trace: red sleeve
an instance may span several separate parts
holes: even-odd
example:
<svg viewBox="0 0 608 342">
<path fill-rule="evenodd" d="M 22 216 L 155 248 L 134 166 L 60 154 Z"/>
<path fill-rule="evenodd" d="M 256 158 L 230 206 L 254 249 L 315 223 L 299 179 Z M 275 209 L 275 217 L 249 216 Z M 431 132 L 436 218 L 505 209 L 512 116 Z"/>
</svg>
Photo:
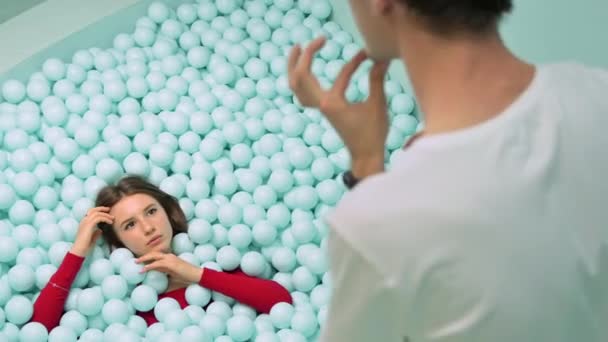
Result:
<svg viewBox="0 0 608 342">
<path fill-rule="evenodd" d="M 38 322 L 44 325 L 49 332 L 59 324 L 69 292 L 68 292 L 82 265 L 84 258 L 68 252 L 64 258 L 61 264 L 55 273 L 49 280 L 47 284 L 42 290 L 33 307 L 33 314 L 31 322 Z"/>
<path fill-rule="evenodd" d="M 219 292 L 255 309 L 259 312 L 264 313 L 269 313 L 272 307 L 279 302 L 286 302 L 292 304 L 292 299 L 290 293 L 281 285 L 275 281 L 251 277 L 240 271 L 236 271 L 231 273 L 216 271 L 208 268 L 204 268 L 203 274 L 198 284 L 210 290 Z"/>
</svg>

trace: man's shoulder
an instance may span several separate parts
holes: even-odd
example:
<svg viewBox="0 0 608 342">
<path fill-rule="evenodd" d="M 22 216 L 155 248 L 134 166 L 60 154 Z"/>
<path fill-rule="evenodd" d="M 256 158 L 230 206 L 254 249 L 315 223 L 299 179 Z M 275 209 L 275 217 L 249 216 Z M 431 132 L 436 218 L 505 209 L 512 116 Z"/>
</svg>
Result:
<svg viewBox="0 0 608 342">
<path fill-rule="evenodd" d="M 554 62 L 536 65 L 539 69 L 545 72 L 554 73 L 561 73 L 580 74 L 581 72 L 586 73 L 607 73 L 608 69 L 603 67 L 595 66 L 582 63 L 574 61 L 562 61 L 558 62 Z"/>
<path fill-rule="evenodd" d="M 546 85 L 553 88 L 566 88 L 566 90 L 573 90 L 573 94 L 580 94 L 581 88 L 589 91 L 600 90 L 604 91 L 608 85 L 608 69 L 600 67 L 588 65 L 576 62 L 558 62 L 539 65 L 538 68 L 539 72 L 547 79 Z"/>
</svg>

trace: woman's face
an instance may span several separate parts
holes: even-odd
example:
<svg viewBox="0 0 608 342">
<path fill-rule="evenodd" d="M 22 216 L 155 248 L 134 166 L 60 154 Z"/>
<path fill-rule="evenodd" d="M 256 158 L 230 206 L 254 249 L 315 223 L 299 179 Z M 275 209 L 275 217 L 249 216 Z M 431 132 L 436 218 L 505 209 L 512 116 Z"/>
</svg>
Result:
<svg viewBox="0 0 608 342">
<path fill-rule="evenodd" d="M 146 194 L 133 194 L 123 198 L 110 208 L 110 214 L 114 216 L 114 221 L 113 228 L 117 236 L 122 243 L 137 256 L 143 255 L 153 251 L 157 251 L 170 252 L 171 248 L 172 234 L 172 228 L 168 216 L 164 209 L 156 199 Z"/>
</svg>

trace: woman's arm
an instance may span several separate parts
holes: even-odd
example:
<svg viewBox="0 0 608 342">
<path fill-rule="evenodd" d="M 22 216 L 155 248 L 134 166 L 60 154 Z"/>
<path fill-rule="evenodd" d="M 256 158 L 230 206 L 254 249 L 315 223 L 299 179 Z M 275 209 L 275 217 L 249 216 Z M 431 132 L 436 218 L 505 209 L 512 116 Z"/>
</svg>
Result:
<svg viewBox="0 0 608 342">
<path fill-rule="evenodd" d="M 97 240 L 102 235 L 102 231 L 97 227 L 100 222 L 112 224 L 114 217 L 108 213 L 111 208 L 105 207 L 96 207 L 88 210 L 80 223 L 74 243 L 71 249 L 66 255 L 58 269 L 41 292 L 34 304 L 32 322 L 38 322 L 44 325 L 49 332 L 59 324 L 70 289 L 83 263 L 85 258 L 94 247 Z"/>
<path fill-rule="evenodd" d="M 144 272 L 155 270 L 168 274 L 173 280 L 179 283 L 189 284 L 196 283 L 210 290 L 219 292 L 253 308 L 262 313 L 268 313 L 273 306 L 280 302 L 292 303 L 291 295 L 285 288 L 275 281 L 251 277 L 240 271 L 229 273 L 216 271 L 212 269 L 197 267 L 171 253 L 165 253 L 154 251 L 135 259 L 139 263 L 146 263 L 142 270 Z"/>
<path fill-rule="evenodd" d="M 247 275 L 241 271 L 237 271 L 230 273 L 217 271 L 204 267 L 204 271 L 198 284 L 210 290 L 219 292 L 253 308 L 262 313 L 269 313 L 272 307 L 279 302 L 286 302 L 292 304 L 292 298 L 290 293 L 281 285 L 276 281 L 252 277 Z"/>
<path fill-rule="evenodd" d="M 38 322 L 44 325 L 49 332 L 59 324 L 70 289 L 84 261 L 84 257 L 68 252 L 56 272 L 49 280 L 47 284 L 42 290 L 33 307 L 33 314 L 31 322 Z"/>
</svg>

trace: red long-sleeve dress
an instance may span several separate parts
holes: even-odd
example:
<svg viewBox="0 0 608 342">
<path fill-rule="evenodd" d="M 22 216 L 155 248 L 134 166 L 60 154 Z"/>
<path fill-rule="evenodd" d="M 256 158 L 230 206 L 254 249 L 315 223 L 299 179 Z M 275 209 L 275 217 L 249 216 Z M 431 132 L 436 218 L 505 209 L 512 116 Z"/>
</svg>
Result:
<svg viewBox="0 0 608 342">
<path fill-rule="evenodd" d="M 282 302 L 292 303 L 291 295 L 285 288 L 275 281 L 251 277 L 239 270 L 231 272 L 219 272 L 206 267 L 198 284 L 208 289 L 221 293 L 234 299 L 243 304 L 250 306 L 261 313 L 269 313 L 270 309 L 277 303 Z M 64 311 L 65 302 L 69 293 L 65 290 L 70 288 L 84 262 L 84 258 L 68 252 L 58 269 L 41 292 L 34 304 L 34 311 L 31 321 L 41 323 L 50 331 L 57 326 Z M 169 297 L 175 299 L 184 309 L 188 304 L 185 298 L 186 288 L 181 288 L 159 295 L 159 299 Z M 148 326 L 157 322 L 153 310 L 146 312 L 137 312 L 146 322 Z"/>
</svg>

